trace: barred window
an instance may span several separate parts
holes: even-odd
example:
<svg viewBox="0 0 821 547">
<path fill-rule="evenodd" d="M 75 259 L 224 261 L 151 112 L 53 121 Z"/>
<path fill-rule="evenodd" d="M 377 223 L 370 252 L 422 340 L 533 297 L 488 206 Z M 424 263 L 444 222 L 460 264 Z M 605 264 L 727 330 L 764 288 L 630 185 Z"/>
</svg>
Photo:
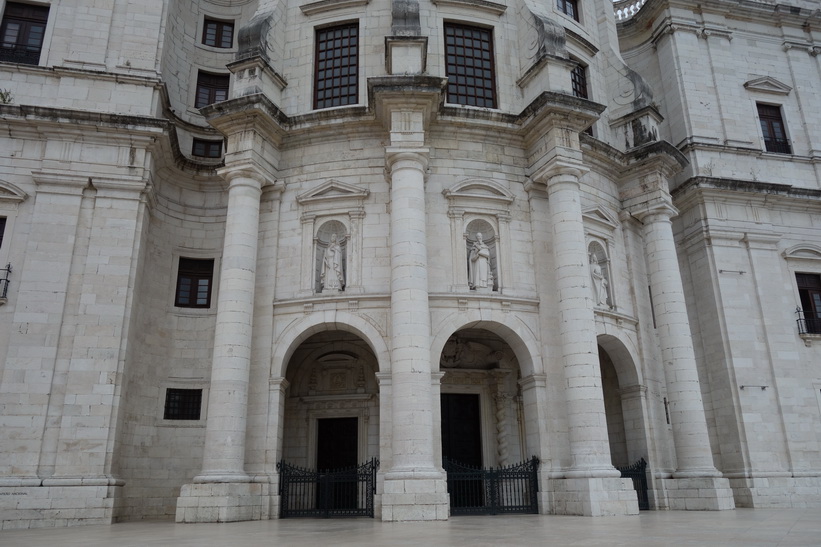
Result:
<svg viewBox="0 0 821 547">
<path fill-rule="evenodd" d="M 314 103 L 314 109 L 320 109 L 358 103 L 358 22 L 345 25 L 316 29 L 315 62 Z"/>
<path fill-rule="evenodd" d="M 202 401 L 202 389 L 190 389 L 168 388 L 166 391 L 166 395 L 163 418 L 167 420 L 200 420 Z"/>
<path fill-rule="evenodd" d="M 202 43 L 209 46 L 220 48 L 231 48 L 233 45 L 234 21 L 223 21 L 207 18 L 205 18 L 202 39 Z"/>
<path fill-rule="evenodd" d="M 579 98 L 588 99 L 587 73 L 586 67 L 578 64 L 571 72 L 571 77 L 572 91 L 574 96 Z"/>
<path fill-rule="evenodd" d="M 491 108 L 496 108 L 494 55 L 492 30 L 459 24 L 445 23 L 446 72 L 448 79 L 447 101 L 452 103 Z"/>
</svg>

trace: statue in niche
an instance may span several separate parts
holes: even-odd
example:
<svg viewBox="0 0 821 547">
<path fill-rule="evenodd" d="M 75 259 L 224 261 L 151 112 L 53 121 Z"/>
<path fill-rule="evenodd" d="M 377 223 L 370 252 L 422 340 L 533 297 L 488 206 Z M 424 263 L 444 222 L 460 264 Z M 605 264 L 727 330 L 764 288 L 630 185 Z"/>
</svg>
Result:
<svg viewBox="0 0 821 547">
<path fill-rule="evenodd" d="M 342 250 L 341 246 L 337 240 L 337 235 L 334 233 L 324 254 L 320 280 L 323 291 L 343 291 L 345 284 Z"/>
<path fill-rule="evenodd" d="M 591 275 L 593 282 L 593 288 L 596 305 L 606 306 L 609 297 L 608 290 L 608 286 L 609 284 L 595 255 L 591 254 L 590 257 L 590 263 Z"/>
<path fill-rule="evenodd" d="M 482 233 L 478 232 L 476 235 L 476 240 L 471 249 L 469 259 L 469 285 L 471 289 L 484 289 L 493 287 L 493 276 L 490 265 L 490 248 L 484 243 Z"/>
</svg>

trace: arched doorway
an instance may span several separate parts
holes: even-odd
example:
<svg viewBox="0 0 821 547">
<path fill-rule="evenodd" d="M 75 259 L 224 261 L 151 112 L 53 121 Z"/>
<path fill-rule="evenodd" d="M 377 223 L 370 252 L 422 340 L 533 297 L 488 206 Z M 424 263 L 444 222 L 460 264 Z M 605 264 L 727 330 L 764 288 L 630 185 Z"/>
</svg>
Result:
<svg viewBox="0 0 821 547">
<path fill-rule="evenodd" d="M 493 332 L 480 328 L 463 328 L 449 337 L 441 353 L 439 365 L 441 374 L 440 411 L 441 454 L 448 477 L 448 487 L 452 514 L 488 514 L 522 512 L 538 513 L 536 462 L 527 458 L 523 399 L 520 386 L 521 372 L 516 356 L 507 342 Z M 507 482 L 503 485 L 499 482 L 502 475 Z"/>
<path fill-rule="evenodd" d="M 619 340 L 611 336 L 600 336 L 598 349 L 602 383 L 602 388 L 611 458 L 612 465 L 621 471 L 623 477 L 632 479 L 636 490 L 640 509 L 650 509 L 649 486 L 646 470 L 649 459 L 649 444 L 646 415 L 646 387 L 639 382 L 637 371 L 627 350 Z"/>
<path fill-rule="evenodd" d="M 355 334 L 337 330 L 330 330 L 314 334 L 302 342 L 293 353 L 288 363 L 285 376 L 288 386 L 284 408 L 281 474 L 284 488 L 290 488 L 287 494 L 283 491 L 282 516 L 326 516 L 373 515 L 373 486 L 375 468 L 362 471 L 369 465 L 374 467 L 379 456 L 379 391 L 376 376 L 378 369 L 377 359 L 367 343 Z"/>
</svg>

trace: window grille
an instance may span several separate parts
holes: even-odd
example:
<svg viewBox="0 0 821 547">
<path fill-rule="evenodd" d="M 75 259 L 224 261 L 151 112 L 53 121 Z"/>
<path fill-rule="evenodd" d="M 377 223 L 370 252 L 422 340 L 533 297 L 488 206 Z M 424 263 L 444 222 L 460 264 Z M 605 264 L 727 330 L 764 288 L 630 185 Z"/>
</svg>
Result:
<svg viewBox="0 0 821 547">
<path fill-rule="evenodd" d="M 170 420 L 199 420 L 201 415 L 202 395 L 202 389 L 191 389 L 169 388 L 166 391 L 166 395 L 163 419 Z"/>
<path fill-rule="evenodd" d="M 490 108 L 496 108 L 494 55 L 492 30 L 453 23 L 445 25 L 446 69 L 448 80 L 447 100 L 451 103 Z"/>
<path fill-rule="evenodd" d="M 358 103 L 358 22 L 339 26 L 317 29 L 316 35 L 314 96 L 314 109 L 321 109 Z"/>
</svg>

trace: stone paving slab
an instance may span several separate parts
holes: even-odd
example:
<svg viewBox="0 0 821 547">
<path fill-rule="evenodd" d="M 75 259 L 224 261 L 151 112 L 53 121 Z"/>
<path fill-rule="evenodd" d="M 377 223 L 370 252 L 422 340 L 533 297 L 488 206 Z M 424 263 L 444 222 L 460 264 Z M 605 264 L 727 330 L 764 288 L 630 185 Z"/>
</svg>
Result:
<svg viewBox="0 0 821 547">
<path fill-rule="evenodd" d="M 408 523 L 386 523 L 371 519 L 346 519 L 328 520 L 306 519 L 276 520 L 218 524 L 178 524 L 168 521 L 149 521 L 97 526 L 0 532 L 0 546 L 58 546 L 62 547 L 133 546 L 332 546 L 336 547 L 369 545 L 388 546 L 463 546 L 467 547 L 537 545 L 581 546 L 745 546 L 821 546 L 821 509 L 807 509 L 743 509 L 715 512 L 643 512 L 639 517 L 623 516 L 594 518 L 563 516 L 525 516 L 457 517 L 445 522 Z"/>
</svg>

